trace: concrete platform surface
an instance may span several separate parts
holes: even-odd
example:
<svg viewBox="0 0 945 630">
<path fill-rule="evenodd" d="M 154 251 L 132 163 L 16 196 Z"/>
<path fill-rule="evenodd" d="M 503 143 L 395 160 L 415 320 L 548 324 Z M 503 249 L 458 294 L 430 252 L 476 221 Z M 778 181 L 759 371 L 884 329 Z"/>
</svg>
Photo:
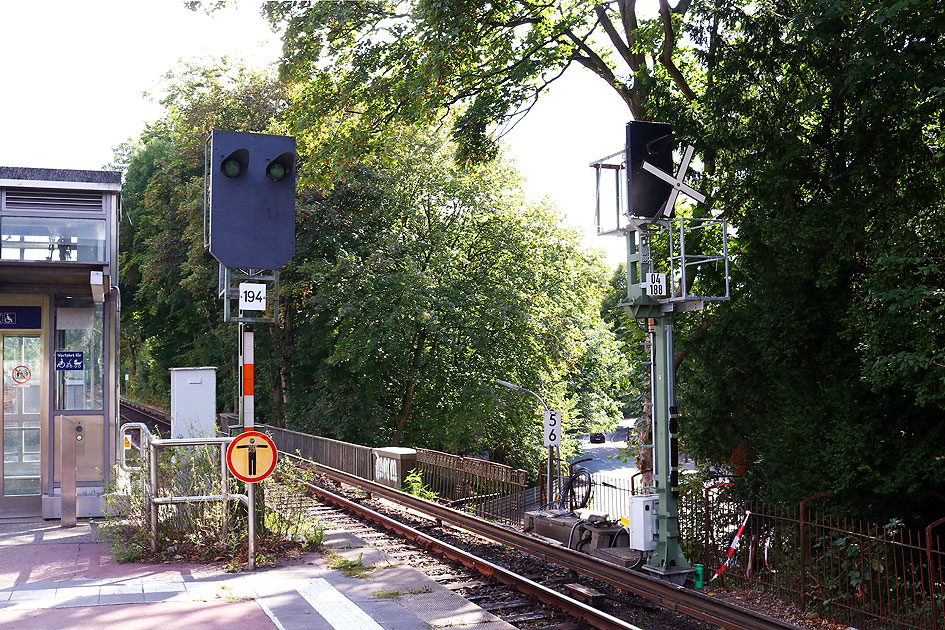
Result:
<svg viewBox="0 0 945 630">
<path fill-rule="evenodd" d="M 139 630 L 178 628 L 225 629 L 242 628 L 288 630 L 425 630 L 431 628 L 477 627 L 481 630 L 509 630 L 509 625 L 412 568 L 402 566 L 381 551 L 349 533 L 327 532 L 325 554 L 311 553 L 286 566 L 260 569 L 252 573 L 225 573 L 220 567 L 183 563 L 147 564 L 115 562 L 106 544 L 98 541 L 94 525 L 82 520 L 77 528 L 63 531 L 56 521 L 46 522 L 39 519 L 0 519 L 0 629 L 101 630 L 108 628 Z M 364 570 L 350 578 L 328 566 L 337 556 L 362 562 Z"/>
</svg>

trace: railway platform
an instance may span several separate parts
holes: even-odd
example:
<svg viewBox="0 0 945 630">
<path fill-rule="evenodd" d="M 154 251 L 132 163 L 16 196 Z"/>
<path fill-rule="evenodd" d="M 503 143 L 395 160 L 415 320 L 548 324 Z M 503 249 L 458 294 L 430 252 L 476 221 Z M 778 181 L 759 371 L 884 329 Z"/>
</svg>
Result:
<svg viewBox="0 0 945 630">
<path fill-rule="evenodd" d="M 76 528 L 62 529 L 57 522 L 34 518 L 0 519 L 0 628 L 95 630 L 114 627 L 130 630 L 166 628 L 236 629 L 319 630 L 413 630 L 475 626 L 478 630 L 507 630 L 513 627 L 413 569 L 403 566 L 349 532 L 326 531 L 325 546 L 328 554 L 310 553 L 282 567 L 260 569 L 251 573 L 227 573 L 218 567 L 182 563 L 148 564 L 115 562 L 106 543 L 96 535 L 96 523 L 82 520 Z M 352 578 L 328 567 L 328 555 L 336 555 L 373 569 Z"/>
</svg>

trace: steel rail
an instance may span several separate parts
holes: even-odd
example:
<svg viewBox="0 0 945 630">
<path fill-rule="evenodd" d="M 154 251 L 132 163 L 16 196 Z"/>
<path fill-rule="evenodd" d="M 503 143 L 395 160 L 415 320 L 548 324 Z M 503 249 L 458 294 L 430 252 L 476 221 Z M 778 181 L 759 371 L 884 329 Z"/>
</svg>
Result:
<svg viewBox="0 0 945 630">
<path fill-rule="evenodd" d="M 507 585 L 512 586 L 522 593 L 535 597 L 544 604 L 558 609 L 573 617 L 601 630 L 643 630 L 636 626 L 544 586 L 495 564 L 471 554 L 352 501 L 303 480 L 297 480 L 320 497 L 354 512 L 361 518 L 374 521 L 391 531 L 458 562 L 484 575 L 490 576 Z"/>
<path fill-rule="evenodd" d="M 301 460 L 303 464 L 336 481 L 367 491 L 456 526 L 584 575 L 645 598 L 669 610 L 686 614 L 731 630 L 790 630 L 798 627 L 780 620 L 731 604 L 650 576 L 644 575 L 594 557 L 556 545 L 549 545 L 546 540 L 527 535 L 394 489 L 308 460 Z M 367 508 L 359 506 L 353 510 L 366 515 Z"/>
<path fill-rule="evenodd" d="M 171 427 L 171 420 L 159 410 L 150 407 L 139 403 L 122 398 L 119 403 L 120 411 L 120 415 L 132 421 L 139 422 L 142 418 L 146 418 L 152 422 L 160 425 L 165 428 Z"/>
</svg>

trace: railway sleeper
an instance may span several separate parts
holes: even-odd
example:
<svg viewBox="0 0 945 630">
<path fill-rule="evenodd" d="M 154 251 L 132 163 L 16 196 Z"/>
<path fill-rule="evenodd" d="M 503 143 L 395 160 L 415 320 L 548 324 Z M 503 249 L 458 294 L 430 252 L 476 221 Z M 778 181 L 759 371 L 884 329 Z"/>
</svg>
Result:
<svg viewBox="0 0 945 630">
<path fill-rule="evenodd" d="M 507 616 L 500 616 L 501 619 L 506 622 L 511 624 L 529 622 L 534 621 L 538 621 L 546 619 L 551 619 L 551 613 L 546 611 L 537 611 L 531 612 Z"/>
<path fill-rule="evenodd" d="M 576 583 L 567 583 L 564 586 L 570 596 L 582 602 L 596 607 L 602 604 L 608 598 L 605 594 L 591 587 Z"/>
<path fill-rule="evenodd" d="M 504 601 L 489 603 L 485 603 L 479 604 L 480 608 L 489 612 L 492 612 L 502 610 L 510 610 L 527 607 L 534 606 L 534 602 L 523 600 L 513 600 L 509 601 Z"/>
</svg>

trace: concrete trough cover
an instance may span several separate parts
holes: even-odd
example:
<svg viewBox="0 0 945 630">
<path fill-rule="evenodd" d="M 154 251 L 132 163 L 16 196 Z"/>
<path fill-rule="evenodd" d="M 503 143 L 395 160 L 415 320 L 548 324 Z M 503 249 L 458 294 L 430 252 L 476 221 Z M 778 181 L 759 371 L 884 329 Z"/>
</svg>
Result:
<svg viewBox="0 0 945 630">
<path fill-rule="evenodd" d="M 466 600 L 461 596 L 441 587 L 432 589 L 429 593 L 406 594 L 399 597 L 399 602 L 418 617 L 432 626 L 438 628 L 458 626 L 459 627 L 472 626 L 479 630 L 508 630 L 514 627 Z"/>
<path fill-rule="evenodd" d="M 339 530 L 326 532 L 323 539 L 323 546 L 335 549 L 346 549 L 364 547 L 369 546 L 364 540 L 353 534 Z"/>
</svg>

